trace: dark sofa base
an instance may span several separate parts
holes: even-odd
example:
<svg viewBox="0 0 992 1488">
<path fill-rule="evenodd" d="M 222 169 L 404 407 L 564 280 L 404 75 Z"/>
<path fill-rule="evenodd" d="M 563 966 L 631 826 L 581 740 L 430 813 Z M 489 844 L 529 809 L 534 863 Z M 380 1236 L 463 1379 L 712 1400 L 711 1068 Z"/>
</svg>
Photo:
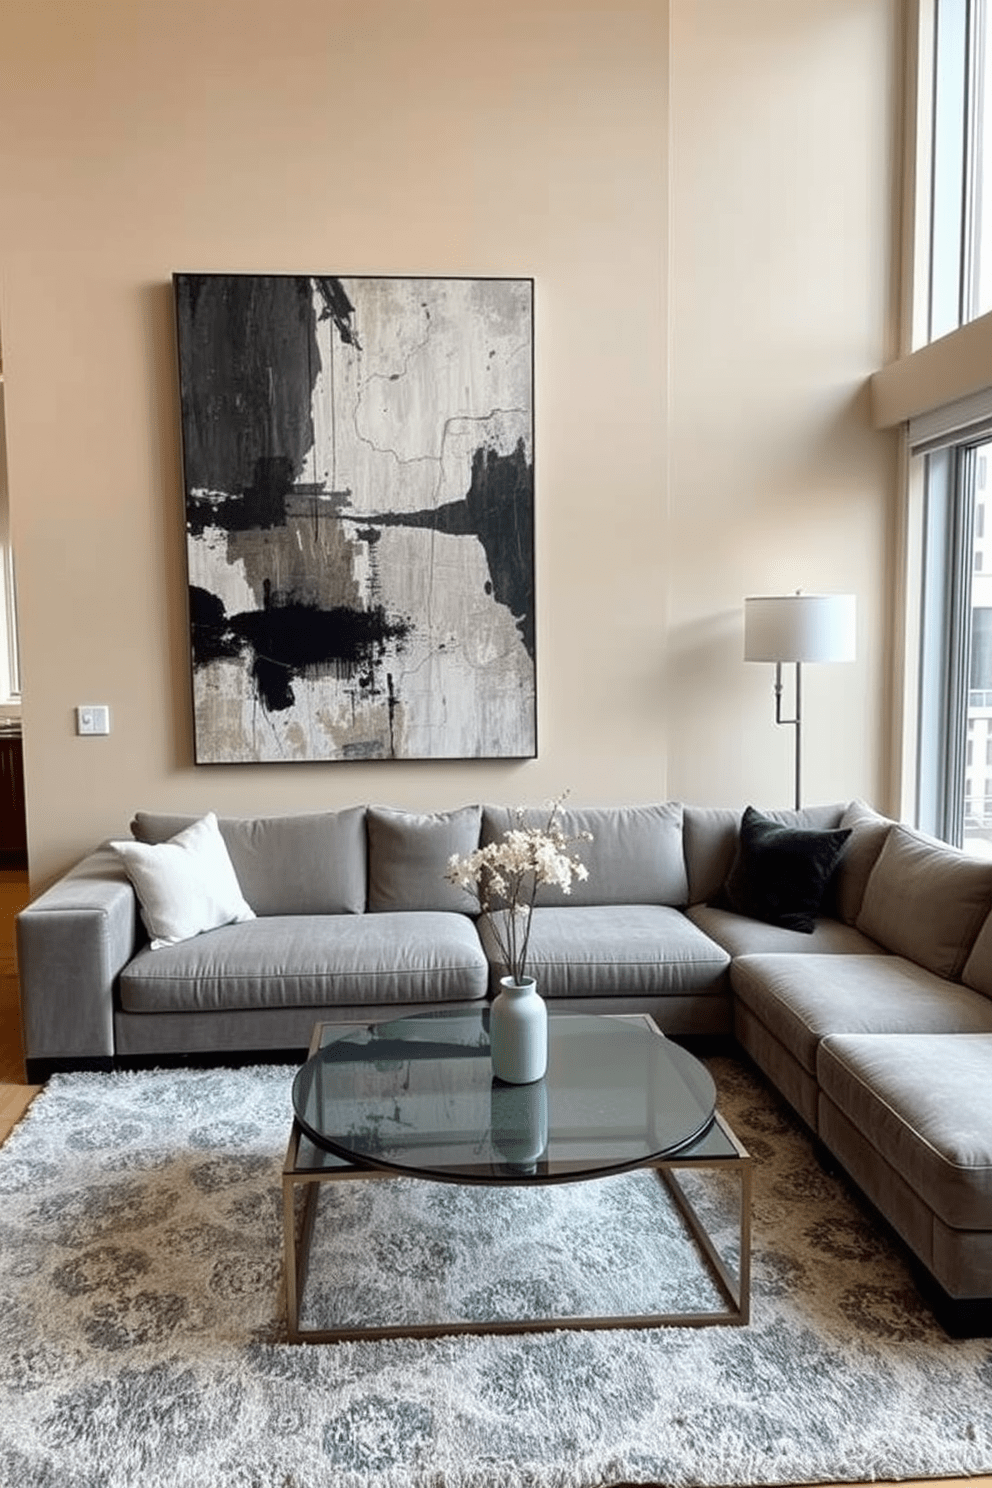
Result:
<svg viewBox="0 0 992 1488">
<path fill-rule="evenodd" d="M 951 1297 L 928 1271 L 910 1253 L 910 1263 L 918 1290 L 944 1332 L 956 1339 L 992 1338 L 992 1298 L 959 1299 Z M 884 1215 L 878 1217 L 884 1224 Z"/>
<path fill-rule="evenodd" d="M 43 1085 L 52 1075 L 60 1073 L 89 1072 L 107 1073 L 117 1068 L 117 1061 L 112 1057 L 97 1057 L 75 1056 L 73 1057 L 35 1057 L 25 1059 L 25 1073 L 26 1083 L 30 1085 Z"/>
<path fill-rule="evenodd" d="M 299 1065 L 307 1058 L 308 1048 L 251 1049 L 226 1051 L 221 1058 L 215 1053 L 204 1051 L 168 1055 L 151 1054 L 109 1058 L 77 1059 L 33 1059 L 25 1062 L 27 1084 L 43 1085 L 53 1074 L 79 1072 L 112 1073 L 118 1071 L 182 1068 L 233 1068 L 256 1065 Z"/>
</svg>

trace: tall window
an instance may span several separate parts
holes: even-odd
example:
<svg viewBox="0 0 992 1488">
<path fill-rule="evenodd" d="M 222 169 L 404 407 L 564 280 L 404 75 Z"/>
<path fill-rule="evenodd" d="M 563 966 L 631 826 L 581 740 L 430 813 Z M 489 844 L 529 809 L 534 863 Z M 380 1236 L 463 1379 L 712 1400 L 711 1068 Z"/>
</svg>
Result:
<svg viewBox="0 0 992 1488">
<path fill-rule="evenodd" d="M 992 856 L 992 515 L 992 365 L 988 385 L 954 404 L 936 407 L 910 421 L 910 450 L 925 457 L 917 759 L 917 820 L 924 829 L 975 854 Z M 928 339 L 948 336 L 992 308 L 992 0 L 933 0 L 929 200 L 929 254 L 926 269 Z"/>
<path fill-rule="evenodd" d="M 919 714 L 918 821 L 926 830 L 977 855 L 992 857 L 992 537 L 987 537 L 986 511 L 992 499 L 992 439 L 971 439 L 947 445 L 927 455 Z"/>
<path fill-rule="evenodd" d="M 992 155 L 992 23 L 989 0 L 938 0 L 934 10 L 932 156 L 929 297 L 929 339 L 938 338 L 992 309 L 992 180 L 988 171 Z"/>
</svg>

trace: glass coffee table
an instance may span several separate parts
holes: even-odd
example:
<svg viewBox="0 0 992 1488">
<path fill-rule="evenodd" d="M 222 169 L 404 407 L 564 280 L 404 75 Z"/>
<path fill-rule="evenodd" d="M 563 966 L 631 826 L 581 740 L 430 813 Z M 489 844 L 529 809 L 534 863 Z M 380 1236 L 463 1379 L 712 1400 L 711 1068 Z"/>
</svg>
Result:
<svg viewBox="0 0 992 1488">
<path fill-rule="evenodd" d="M 557 1328 L 602 1328 L 744 1324 L 749 1318 L 751 1159 L 718 1111 L 713 1079 L 698 1058 L 663 1036 L 647 1015 L 587 1015 L 549 1011 L 549 1061 L 546 1076 L 530 1085 L 510 1086 L 492 1077 L 486 1004 L 476 1010 L 415 1015 L 375 1024 L 319 1024 L 293 1087 L 294 1120 L 283 1175 L 284 1243 L 289 1341 L 321 1342 L 466 1333 L 524 1332 Z M 303 1328 L 299 1320 L 321 1184 L 402 1176 L 440 1183 L 522 1186 L 585 1182 L 641 1168 L 654 1169 L 669 1189 L 726 1305 L 722 1309 L 628 1316 L 442 1320 L 393 1326 Z M 738 1214 L 736 1267 L 721 1257 L 705 1222 L 677 1175 L 680 1169 L 717 1169 L 737 1179 Z"/>
</svg>

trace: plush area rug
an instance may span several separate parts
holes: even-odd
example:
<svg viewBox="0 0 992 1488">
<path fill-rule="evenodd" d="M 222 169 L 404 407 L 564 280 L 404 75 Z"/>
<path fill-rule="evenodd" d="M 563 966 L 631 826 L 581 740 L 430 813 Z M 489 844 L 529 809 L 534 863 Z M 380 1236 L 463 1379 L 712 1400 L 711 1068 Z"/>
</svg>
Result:
<svg viewBox="0 0 992 1488">
<path fill-rule="evenodd" d="M 752 1322 L 748 1327 L 570 1332 L 293 1346 L 283 1343 L 281 1172 L 288 1134 L 290 1069 L 280 1068 L 56 1076 L 0 1150 L 0 1483 L 6 1488 L 503 1488 L 583 1488 L 620 1482 L 721 1485 L 848 1481 L 992 1472 L 992 1343 L 948 1339 L 919 1300 L 903 1258 L 841 1181 L 819 1168 L 802 1128 L 754 1073 L 732 1059 L 711 1060 L 723 1111 L 755 1159 Z M 442 1306 L 470 1316 L 508 1316 L 517 1308 L 596 1310 L 682 1299 L 708 1306 L 713 1287 L 655 1178 L 645 1174 L 523 1193 L 395 1181 L 334 1184 L 323 1192 L 306 1307 L 309 1320 L 435 1315 Z M 719 1231 L 725 1193 L 703 1198 Z"/>
</svg>

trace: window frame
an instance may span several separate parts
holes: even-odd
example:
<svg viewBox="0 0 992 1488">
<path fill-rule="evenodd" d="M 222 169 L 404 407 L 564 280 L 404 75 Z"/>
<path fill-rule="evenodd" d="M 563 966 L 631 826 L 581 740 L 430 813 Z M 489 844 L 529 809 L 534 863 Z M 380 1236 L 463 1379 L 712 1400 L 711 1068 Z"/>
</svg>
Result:
<svg viewBox="0 0 992 1488">
<path fill-rule="evenodd" d="M 908 0 L 902 13 L 905 65 L 901 123 L 904 146 L 901 193 L 899 316 L 893 356 L 870 379 L 874 426 L 898 434 L 898 488 L 901 494 L 894 513 L 895 564 L 891 638 L 894 663 L 890 676 L 888 776 L 882 793 L 891 813 L 946 834 L 948 812 L 933 805 L 935 772 L 922 720 L 934 705 L 933 690 L 924 677 L 924 610 L 932 627 L 935 606 L 951 604 L 947 592 L 924 599 L 924 579 L 933 571 L 935 535 L 927 529 L 927 476 L 934 451 L 955 444 L 980 443 L 992 438 L 992 309 L 930 342 L 931 207 L 934 172 L 933 124 L 938 0 Z M 980 18 L 987 28 L 992 26 L 992 0 L 983 0 Z M 963 760 L 965 739 L 951 736 L 948 747 Z M 991 134 L 986 139 L 984 170 L 992 168 Z M 992 542 L 986 542 L 985 572 L 992 572 Z M 986 528 L 992 540 L 992 515 L 986 515 Z M 960 675 L 965 660 L 954 662 Z"/>
</svg>

